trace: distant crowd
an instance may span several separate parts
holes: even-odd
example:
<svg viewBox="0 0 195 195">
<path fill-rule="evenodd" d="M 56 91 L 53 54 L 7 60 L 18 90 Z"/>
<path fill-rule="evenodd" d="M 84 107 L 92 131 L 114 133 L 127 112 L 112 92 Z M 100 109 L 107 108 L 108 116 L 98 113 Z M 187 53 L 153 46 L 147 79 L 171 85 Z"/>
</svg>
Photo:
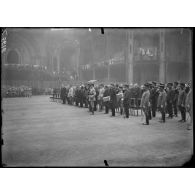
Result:
<svg viewBox="0 0 195 195">
<path fill-rule="evenodd" d="M 2 86 L 1 91 L 2 89 L 2 97 L 31 97 L 33 95 L 49 95 L 53 94 L 53 89 L 51 88 L 40 89 L 36 88 L 29 87 L 29 86 L 22 85 L 20 86 Z"/>
<path fill-rule="evenodd" d="M 6 86 L 6 87 L 4 86 L 2 87 L 3 97 L 31 97 L 32 95 L 32 88 L 27 86 L 22 85 L 22 86 L 17 87 L 11 86 Z"/>
<path fill-rule="evenodd" d="M 178 117 L 178 112 L 182 113 L 179 122 L 186 122 L 186 113 L 189 113 L 190 122 L 187 128 L 190 130 L 192 126 L 192 94 L 191 83 L 181 83 L 177 82 L 164 84 L 163 83 L 159 83 L 152 81 L 154 82 L 148 82 L 141 86 L 137 84 L 133 84 L 129 85 L 125 84 L 112 84 L 108 85 L 92 83 L 88 83 L 80 85 L 76 85 L 72 86 L 70 85 L 66 86 L 62 85 L 60 92 L 60 97 L 63 103 L 63 104 L 76 105 L 74 106 L 89 108 L 89 112 L 94 116 L 95 111 L 104 111 L 105 114 L 108 114 L 110 109 L 112 114 L 111 116 L 114 117 L 117 110 L 125 118 L 129 118 L 129 111 L 131 111 L 131 108 L 140 109 L 144 115 L 145 121 L 144 125 L 149 125 L 149 121 L 152 117 L 156 117 L 156 113 L 158 110 L 161 114 L 161 119 L 159 122 L 165 123 L 166 118 Z M 54 94 L 58 92 L 54 90 Z"/>
</svg>

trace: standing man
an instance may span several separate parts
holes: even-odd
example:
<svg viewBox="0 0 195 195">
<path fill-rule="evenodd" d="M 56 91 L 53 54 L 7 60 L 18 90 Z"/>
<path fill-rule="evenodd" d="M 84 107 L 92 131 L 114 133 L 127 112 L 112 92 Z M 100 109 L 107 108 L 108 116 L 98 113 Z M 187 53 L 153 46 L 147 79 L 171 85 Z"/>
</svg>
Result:
<svg viewBox="0 0 195 195">
<path fill-rule="evenodd" d="M 155 117 L 156 115 L 157 104 L 157 100 L 158 96 L 157 98 L 158 94 L 157 92 L 156 81 L 155 83 L 153 80 L 152 85 L 150 92 L 150 101 L 151 105 L 152 117 Z"/>
<path fill-rule="evenodd" d="M 186 113 L 185 102 L 186 98 L 185 85 L 184 83 L 180 83 L 180 87 L 178 99 L 178 107 L 181 113 L 181 120 L 177 121 L 180 122 L 186 122 Z"/>
<path fill-rule="evenodd" d="M 173 88 L 172 90 L 173 84 L 172 83 L 168 83 L 167 86 L 167 99 L 166 97 L 167 105 L 167 111 L 169 115 L 168 118 L 171 118 L 172 120 L 173 116 L 173 105 L 174 93 Z"/>
<path fill-rule="evenodd" d="M 103 94 L 103 97 L 107 97 L 110 96 L 110 91 L 108 86 L 105 86 L 105 90 Z M 105 113 L 103 114 L 108 114 L 109 112 L 109 101 L 105 101 L 107 102 L 104 102 L 105 108 Z"/>
<path fill-rule="evenodd" d="M 115 109 L 117 106 L 117 99 L 116 94 L 117 94 L 115 89 L 114 84 L 111 84 L 110 93 L 110 106 L 112 113 L 111 117 L 114 117 L 115 115 Z"/>
<path fill-rule="evenodd" d="M 105 89 L 104 88 L 103 84 L 100 85 L 98 100 L 99 102 L 99 111 L 101 112 L 103 108 L 103 97 Z"/>
<path fill-rule="evenodd" d="M 129 118 L 129 114 L 130 102 L 131 94 L 129 88 L 129 86 L 127 85 L 125 85 L 125 90 L 124 94 L 123 103 L 125 115 L 124 119 L 125 118 Z"/>
<path fill-rule="evenodd" d="M 162 118 L 159 122 L 164 122 L 165 124 L 165 116 L 166 102 L 166 93 L 164 89 L 164 84 L 161 83 L 159 87 L 160 87 L 159 93 L 160 91 L 158 98 L 158 104 L 157 106 L 160 112 L 161 112 Z"/>
<path fill-rule="evenodd" d="M 143 92 L 141 100 L 141 104 L 140 107 L 142 108 L 145 115 L 146 123 L 143 123 L 143 125 L 149 125 L 149 110 L 150 104 L 149 100 L 150 96 L 149 85 L 148 83 L 145 83 L 143 88 L 144 92 Z"/>
<path fill-rule="evenodd" d="M 63 100 L 63 104 L 67 103 L 66 102 L 66 89 L 64 85 L 63 84 L 60 91 L 60 95 L 62 102 Z"/>
<path fill-rule="evenodd" d="M 190 89 L 186 97 L 186 103 L 185 101 L 186 110 L 189 114 L 190 118 L 190 123 L 188 125 L 187 130 L 191 130 L 193 121 L 193 106 L 192 99 L 193 101 L 192 96 L 192 90 L 190 85 L 192 84 L 190 82 L 189 85 Z"/>
<path fill-rule="evenodd" d="M 94 84 L 91 84 L 89 92 L 89 98 L 90 106 L 92 114 L 93 116 L 94 114 L 94 103 L 96 99 L 95 100 L 96 96 L 95 98 L 96 94 L 96 91 L 94 87 Z"/>
<path fill-rule="evenodd" d="M 178 104 L 178 97 L 179 93 L 178 86 L 178 82 L 174 82 L 173 89 L 173 104 L 174 116 L 177 117 L 178 115 L 178 108 L 177 110 Z"/>
</svg>

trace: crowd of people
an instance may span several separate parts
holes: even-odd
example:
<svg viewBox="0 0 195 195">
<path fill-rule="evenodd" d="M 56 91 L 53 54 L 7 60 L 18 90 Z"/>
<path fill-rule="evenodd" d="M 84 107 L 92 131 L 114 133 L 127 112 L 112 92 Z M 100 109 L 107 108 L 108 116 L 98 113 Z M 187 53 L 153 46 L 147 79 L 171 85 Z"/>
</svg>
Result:
<svg viewBox="0 0 195 195">
<path fill-rule="evenodd" d="M 31 97 L 32 95 L 32 88 L 27 86 L 26 86 L 23 85 L 18 87 L 14 86 L 4 86 L 2 87 L 3 97 Z"/>
<path fill-rule="evenodd" d="M 141 86 L 138 86 L 138 84 L 134 84 L 129 85 L 125 84 L 111 84 L 109 85 L 89 83 L 75 86 L 70 85 L 66 86 L 62 85 L 60 92 L 60 97 L 63 103 L 63 104 L 76 105 L 74 106 L 89 108 L 89 113 L 90 111 L 93 116 L 95 111 L 106 111 L 103 113 L 108 114 L 110 109 L 112 114 L 111 117 L 115 117 L 115 112 L 117 111 L 126 118 L 129 118 L 129 111 L 133 108 L 141 109 L 145 119 L 144 125 L 149 125 L 149 121 L 154 117 L 156 117 L 156 113 L 159 112 L 161 113 L 161 119 L 159 122 L 165 123 L 166 118 L 178 117 L 178 112 L 182 113 L 181 114 L 181 119 L 178 121 L 182 123 L 186 121 L 186 113 L 189 113 L 190 122 L 187 128 L 189 131 L 192 127 L 192 91 L 190 82 L 186 84 L 177 82 L 164 84 L 163 83 L 159 83 L 152 81 L 154 82 L 148 82 Z"/>
</svg>

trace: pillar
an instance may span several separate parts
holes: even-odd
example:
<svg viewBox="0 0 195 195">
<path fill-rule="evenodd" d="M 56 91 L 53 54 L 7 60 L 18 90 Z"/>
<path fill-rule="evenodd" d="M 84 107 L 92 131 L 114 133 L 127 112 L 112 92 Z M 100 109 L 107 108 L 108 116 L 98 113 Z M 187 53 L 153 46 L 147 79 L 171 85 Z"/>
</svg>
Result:
<svg viewBox="0 0 195 195">
<path fill-rule="evenodd" d="M 193 31 L 189 30 L 189 80 L 193 81 L 192 80 L 192 76 L 193 72 L 192 65 L 192 59 L 193 61 L 192 56 L 192 32 Z"/>
<path fill-rule="evenodd" d="M 57 54 L 57 70 L 59 74 L 60 72 L 60 56 L 61 55 Z"/>
<path fill-rule="evenodd" d="M 161 30 L 160 31 L 160 40 L 159 38 L 160 42 L 160 59 L 159 74 L 159 81 L 163 83 L 167 82 L 166 81 L 166 72 L 165 57 L 165 30 L 163 29 Z"/>
<path fill-rule="evenodd" d="M 134 34 L 133 30 L 128 30 L 127 35 L 127 49 L 126 56 L 127 54 L 126 59 L 127 75 L 127 82 L 129 83 L 133 83 L 133 68 L 134 62 L 133 58 L 134 52 Z"/>
</svg>

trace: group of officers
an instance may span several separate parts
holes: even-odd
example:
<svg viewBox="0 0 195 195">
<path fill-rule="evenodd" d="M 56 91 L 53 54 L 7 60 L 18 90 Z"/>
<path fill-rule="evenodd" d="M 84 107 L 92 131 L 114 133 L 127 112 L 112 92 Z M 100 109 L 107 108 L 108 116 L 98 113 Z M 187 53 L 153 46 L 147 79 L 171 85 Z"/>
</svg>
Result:
<svg viewBox="0 0 195 195">
<path fill-rule="evenodd" d="M 189 131 L 192 127 L 192 91 L 190 82 L 186 84 L 177 82 L 164 84 L 163 83 L 159 83 L 152 81 L 154 82 L 148 82 L 140 87 L 136 84 L 132 85 L 122 84 L 114 84 L 106 85 L 102 84 L 96 85 L 93 83 L 82 84 L 81 86 L 61 86 L 60 96 L 62 100 L 63 104 L 76 105 L 74 106 L 89 108 L 89 113 L 90 111 L 93 116 L 95 111 L 99 110 L 100 112 L 105 110 L 105 114 L 108 114 L 110 109 L 112 113 L 111 117 L 115 117 L 115 112 L 117 111 L 126 118 L 129 118 L 129 111 L 132 108 L 138 108 L 142 110 L 145 117 L 144 125 L 149 125 L 149 121 L 154 117 L 156 117 L 156 113 L 158 110 L 161 114 L 161 119 L 159 122 L 165 123 L 166 118 L 166 114 L 168 114 L 168 118 L 178 117 L 178 113 L 180 110 L 181 116 L 180 122 L 186 122 L 186 113 L 189 113 L 190 122 L 187 128 Z"/>
</svg>

